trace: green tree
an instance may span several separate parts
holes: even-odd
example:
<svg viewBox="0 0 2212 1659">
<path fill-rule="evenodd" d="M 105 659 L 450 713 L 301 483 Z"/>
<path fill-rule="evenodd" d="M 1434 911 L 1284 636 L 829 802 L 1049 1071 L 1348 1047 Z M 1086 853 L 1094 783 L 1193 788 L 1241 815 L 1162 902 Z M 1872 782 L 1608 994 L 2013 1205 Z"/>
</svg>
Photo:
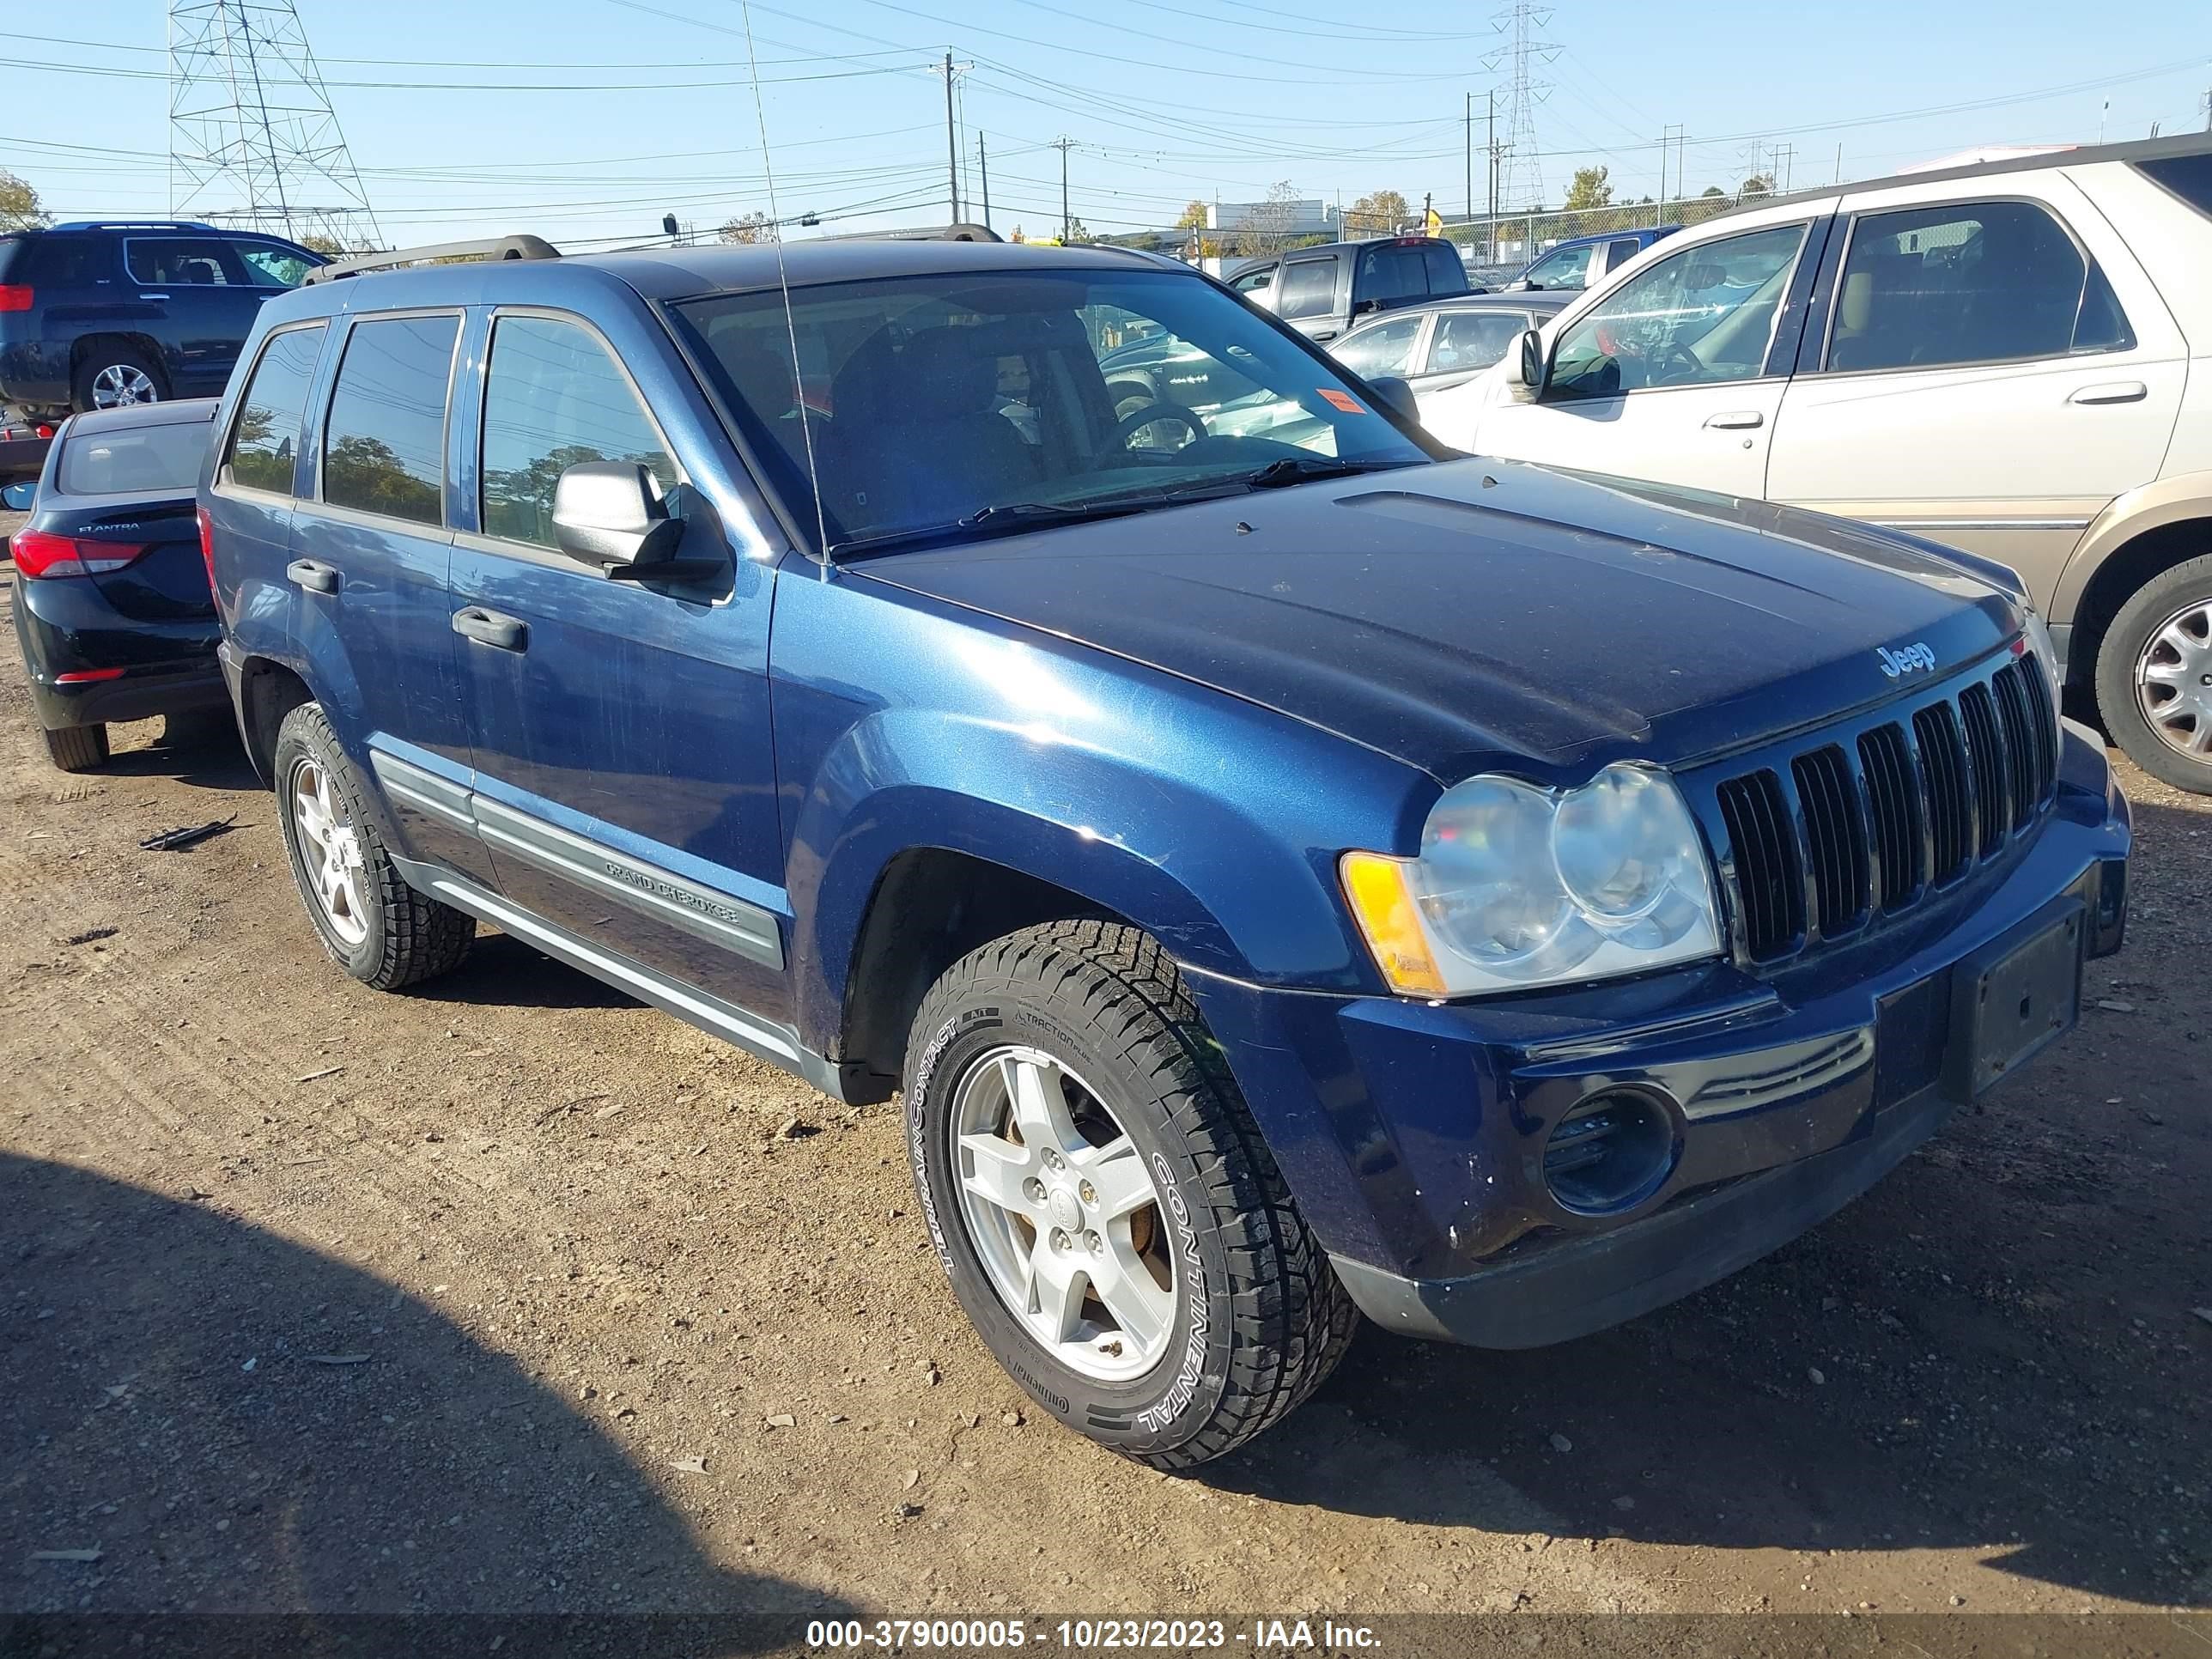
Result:
<svg viewBox="0 0 2212 1659">
<path fill-rule="evenodd" d="M 0 232 L 44 227 L 50 220 L 42 209 L 37 191 L 31 185 L 13 173 L 0 168 Z"/>
<path fill-rule="evenodd" d="M 345 257 L 349 251 L 337 239 L 325 233 L 316 232 L 297 238 L 300 245 L 311 250 L 335 258 Z"/>
<path fill-rule="evenodd" d="M 722 224 L 719 233 L 720 241 L 728 244 L 771 244 L 780 240 L 780 230 L 765 213 L 757 210 Z"/>
<path fill-rule="evenodd" d="M 1577 169 L 1562 204 L 1564 210 L 1570 212 L 1602 208 L 1611 204 L 1613 197 L 1608 168 L 1601 165 Z"/>
<path fill-rule="evenodd" d="M 1382 190 L 1358 198 L 1344 213 L 1343 234 L 1348 237 L 1361 235 L 1383 235 L 1390 234 L 1413 217 L 1410 204 L 1402 194 L 1394 190 Z"/>
<path fill-rule="evenodd" d="M 1739 199 L 1764 197 L 1774 194 L 1775 180 L 1770 173 L 1760 173 L 1753 174 L 1743 180 L 1739 191 Z"/>
<path fill-rule="evenodd" d="M 1066 227 L 1062 239 L 1064 245 L 1073 246 L 1089 243 L 1096 240 L 1079 218 L 1071 218 Z"/>
<path fill-rule="evenodd" d="M 1725 198 L 1725 193 L 1718 185 L 1709 185 L 1701 193 L 1701 198 Z"/>
</svg>

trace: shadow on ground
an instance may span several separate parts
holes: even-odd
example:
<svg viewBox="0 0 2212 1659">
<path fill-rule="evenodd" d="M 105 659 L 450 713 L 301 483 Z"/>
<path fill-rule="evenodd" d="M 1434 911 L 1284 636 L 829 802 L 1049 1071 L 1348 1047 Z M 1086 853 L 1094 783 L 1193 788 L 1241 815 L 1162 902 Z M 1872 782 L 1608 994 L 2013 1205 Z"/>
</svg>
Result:
<svg viewBox="0 0 2212 1659">
<path fill-rule="evenodd" d="M 753 1614 L 720 1627 L 715 1651 L 747 1650 L 733 1632 L 773 1630 L 789 1641 L 808 1620 L 847 1611 L 811 1589 L 724 1568 L 704 1556 L 684 1522 L 602 1428 L 432 1307 L 369 1275 L 215 1212 L 58 1164 L 0 1153 L 0 1261 L 6 1274 L 0 1341 L 0 1609 L 14 1614 L 307 1611 L 333 1622 L 356 1613 Z M 97 1559 L 41 1558 L 40 1553 L 88 1551 Z"/>
<path fill-rule="evenodd" d="M 2212 1354 L 2212 1139 L 2203 1103 L 2212 1087 L 2212 963 L 2200 948 L 2203 811 L 2140 805 L 2130 945 L 2120 957 L 2089 964 L 2082 1026 L 2028 1071 L 1965 1111 L 1873 1191 L 1802 1240 L 1723 1284 L 1623 1328 L 1548 1350 L 1501 1353 L 1419 1345 L 1370 1329 L 1314 1403 L 1241 1455 L 1202 1473 L 1214 1485 L 1291 1502 L 1433 1523 L 1743 1550 L 1974 1549 L 2001 1571 L 2135 1601 L 2212 1606 L 2212 1425 L 2203 1381 Z"/>
</svg>

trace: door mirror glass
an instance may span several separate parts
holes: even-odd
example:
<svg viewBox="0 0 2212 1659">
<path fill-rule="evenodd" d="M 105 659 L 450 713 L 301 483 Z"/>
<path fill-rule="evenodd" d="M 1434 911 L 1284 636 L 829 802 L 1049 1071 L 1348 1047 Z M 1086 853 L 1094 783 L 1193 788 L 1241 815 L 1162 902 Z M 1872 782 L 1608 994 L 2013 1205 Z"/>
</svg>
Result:
<svg viewBox="0 0 2212 1659">
<path fill-rule="evenodd" d="M 31 510 L 36 491 L 36 481 L 26 480 L 11 483 L 0 489 L 0 500 L 9 510 L 21 512 Z"/>
<path fill-rule="evenodd" d="M 651 564 L 672 560 L 684 532 L 681 522 L 671 517 L 659 487 L 647 466 L 635 462 L 590 461 L 570 465 L 558 477 L 552 524 L 560 550 L 580 561 L 605 567 Z"/>
<path fill-rule="evenodd" d="M 1373 377 L 1365 383 L 1376 400 L 1407 422 L 1418 423 L 1419 419 L 1419 405 L 1411 386 L 1406 380 L 1396 374 Z"/>
</svg>

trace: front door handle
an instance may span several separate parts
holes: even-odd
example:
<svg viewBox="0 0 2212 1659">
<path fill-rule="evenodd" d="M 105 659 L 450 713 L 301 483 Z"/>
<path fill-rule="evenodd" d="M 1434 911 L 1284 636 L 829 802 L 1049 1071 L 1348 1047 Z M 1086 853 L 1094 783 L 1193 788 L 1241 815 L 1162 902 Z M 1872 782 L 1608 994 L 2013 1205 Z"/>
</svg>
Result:
<svg viewBox="0 0 2212 1659">
<path fill-rule="evenodd" d="M 467 638 L 494 647 L 513 652 L 527 650 L 527 625 L 520 620 L 472 605 L 453 613 L 452 626 L 454 631 Z"/>
<path fill-rule="evenodd" d="M 1734 430 L 1758 428 L 1764 424 L 1764 415 L 1755 410 L 1717 413 L 1709 417 L 1703 424 L 1708 428 Z"/>
<path fill-rule="evenodd" d="M 2125 381 L 2095 385 L 2081 387 L 2071 393 L 2068 401 L 2075 404 L 2100 405 L 2137 402 L 2147 398 L 2148 386 L 2142 381 Z"/>
<path fill-rule="evenodd" d="M 337 592 L 339 586 L 339 574 L 334 567 L 313 560 L 302 559 L 291 562 L 286 570 L 288 580 L 305 590 L 327 594 Z"/>
</svg>

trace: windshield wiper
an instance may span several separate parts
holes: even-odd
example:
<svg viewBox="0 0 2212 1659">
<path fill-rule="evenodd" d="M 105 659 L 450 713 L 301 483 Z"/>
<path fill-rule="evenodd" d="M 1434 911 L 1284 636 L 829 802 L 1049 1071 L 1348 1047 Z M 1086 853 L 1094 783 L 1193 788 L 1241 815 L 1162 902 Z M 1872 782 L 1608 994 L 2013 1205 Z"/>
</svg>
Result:
<svg viewBox="0 0 2212 1659">
<path fill-rule="evenodd" d="M 1351 476 L 1419 464 L 1412 459 L 1379 460 L 1354 460 L 1316 456 L 1286 458 L 1271 463 L 1243 477 L 1242 483 L 1254 489 L 1284 487 L 1316 480 Z"/>
<path fill-rule="evenodd" d="M 989 504 L 956 520 L 930 526 L 896 530 L 833 544 L 830 556 L 870 554 L 927 540 L 957 538 L 964 534 L 995 535 L 1042 525 L 1074 523 L 1125 516 L 1171 502 L 1165 495 L 1151 495 L 1139 497 L 1123 496 L 1088 503 L 1013 502 Z"/>
</svg>

